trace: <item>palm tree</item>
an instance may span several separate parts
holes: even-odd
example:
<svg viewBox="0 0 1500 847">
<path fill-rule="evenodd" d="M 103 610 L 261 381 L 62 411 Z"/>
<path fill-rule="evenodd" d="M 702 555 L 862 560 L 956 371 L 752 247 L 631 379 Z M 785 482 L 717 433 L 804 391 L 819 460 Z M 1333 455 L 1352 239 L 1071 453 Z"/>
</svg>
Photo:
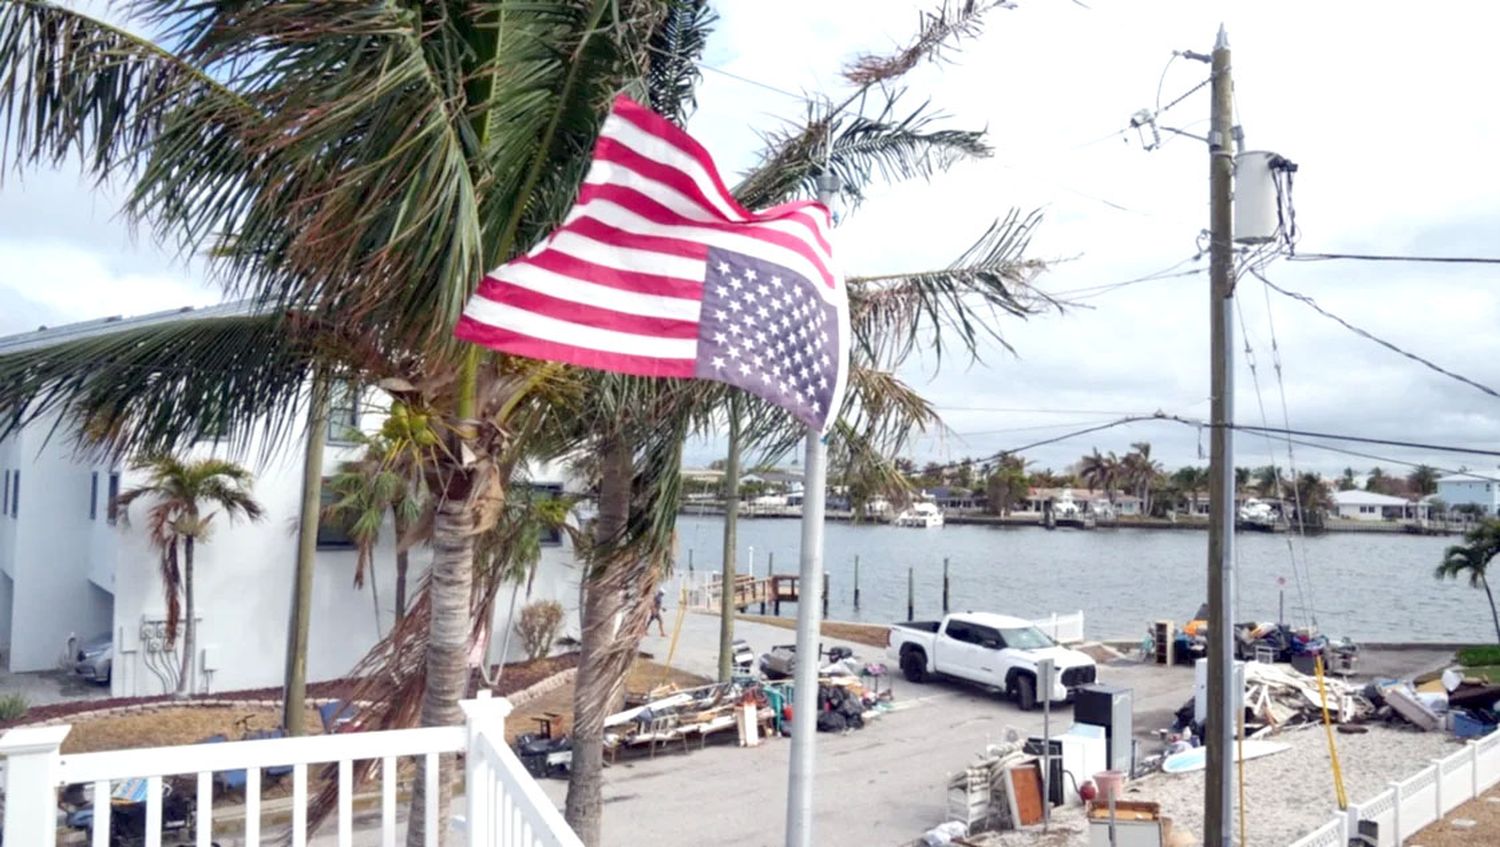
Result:
<svg viewBox="0 0 1500 847">
<path fill-rule="evenodd" d="M 1259 467 L 1255 471 L 1255 489 L 1259 496 L 1267 498 L 1281 498 L 1284 481 L 1280 470 L 1277 466 L 1268 465 Z"/>
<path fill-rule="evenodd" d="M 1365 490 L 1378 493 L 1388 494 L 1393 481 L 1379 466 L 1373 468 L 1367 477 L 1365 485 Z"/>
<path fill-rule="evenodd" d="M 1142 501 L 1142 513 L 1149 516 L 1151 503 L 1150 496 L 1151 489 L 1162 473 L 1162 464 L 1151 459 L 1151 445 L 1147 442 L 1138 442 L 1131 445 L 1132 449 L 1121 462 L 1121 473 L 1125 482 L 1134 487 L 1137 495 Z"/>
<path fill-rule="evenodd" d="M 1098 449 L 1094 448 L 1093 452 L 1083 457 L 1078 467 L 1078 475 L 1090 492 L 1100 489 L 1104 490 L 1110 503 L 1113 504 L 1114 491 L 1123 474 L 1123 465 L 1113 452 L 1101 456 Z"/>
<path fill-rule="evenodd" d="M 1235 489 L 1237 494 L 1247 489 L 1250 484 L 1253 474 L 1251 468 L 1241 467 L 1236 467 L 1234 475 L 1235 479 Z"/>
<path fill-rule="evenodd" d="M 1172 479 L 1177 488 L 1188 495 L 1190 512 L 1196 515 L 1199 495 L 1208 485 L 1208 471 L 1207 467 L 1184 466 L 1173 473 Z"/>
<path fill-rule="evenodd" d="M 1345 491 L 1354 490 L 1358 487 L 1355 480 L 1355 472 L 1353 468 L 1347 466 L 1342 472 L 1338 481 L 1337 486 L 1339 491 Z"/>
<path fill-rule="evenodd" d="M 327 484 L 337 498 L 323 510 L 326 518 L 345 525 L 358 553 L 353 585 L 362 587 L 367 569 L 373 572 L 373 555 L 387 514 L 391 517 L 395 548 L 395 581 L 394 622 L 398 627 L 406 611 L 410 542 L 407 530 L 421 518 L 428 495 L 423 469 L 435 463 L 434 451 L 440 442 L 425 415 L 409 413 L 404 403 L 395 402 L 379 434 L 352 433 L 350 439 L 365 449 L 360 459 L 345 463 Z M 372 575 L 371 588 L 374 599 L 376 582 Z M 379 626 L 379 607 L 376 599 L 377 630 Z"/>
<path fill-rule="evenodd" d="M 1471 586 L 1484 588 L 1491 610 L 1498 642 L 1500 642 L 1500 612 L 1497 612 L 1494 596 L 1487 581 L 1487 567 L 1500 553 L 1500 520 L 1487 519 L 1465 534 L 1465 544 L 1451 546 L 1446 549 L 1443 560 L 1434 570 L 1434 576 L 1438 579 L 1468 577 Z"/>
<path fill-rule="evenodd" d="M 240 517 L 255 521 L 262 517 L 262 507 L 251 497 L 251 473 L 233 462 L 212 458 L 186 461 L 170 455 L 144 456 L 132 462 L 131 468 L 147 472 L 145 482 L 116 496 L 115 505 L 128 520 L 128 509 L 136 501 L 144 498 L 151 504 L 146 519 L 150 541 L 161 553 L 160 568 L 167 608 L 166 639 L 169 649 L 175 642 L 179 622 L 183 628 L 183 652 L 174 694 L 186 698 L 194 688 L 194 658 L 196 650 L 195 546 L 209 539 L 214 518 L 221 513 L 231 522 Z"/>
<path fill-rule="evenodd" d="M 1417 497 L 1421 497 L 1433 494 L 1437 491 L 1438 470 L 1424 464 L 1420 464 L 1407 475 L 1407 482 L 1412 494 Z"/>
</svg>

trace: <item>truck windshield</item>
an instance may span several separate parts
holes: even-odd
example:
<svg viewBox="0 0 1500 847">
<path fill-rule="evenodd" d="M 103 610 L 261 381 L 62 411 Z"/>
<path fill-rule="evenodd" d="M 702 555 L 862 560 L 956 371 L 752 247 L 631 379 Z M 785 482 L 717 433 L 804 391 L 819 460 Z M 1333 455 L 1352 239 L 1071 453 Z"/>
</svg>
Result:
<svg viewBox="0 0 1500 847">
<path fill-rule="evenodd" d="M 1025 627 L 1027 628 L 1005 629 L 1000 630 L 1006 646 L 1011 648 L 1024 650 L 1041 649 L 1054 646 L 1054 642 L 1044 633 L 1035 627 Z"/>
</svg>

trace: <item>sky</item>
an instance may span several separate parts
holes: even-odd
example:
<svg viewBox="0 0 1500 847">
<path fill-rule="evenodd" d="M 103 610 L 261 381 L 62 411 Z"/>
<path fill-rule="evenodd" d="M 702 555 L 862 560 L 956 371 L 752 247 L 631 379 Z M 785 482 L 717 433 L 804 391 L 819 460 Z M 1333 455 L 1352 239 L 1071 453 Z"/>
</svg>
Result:
<svg viewBox="0 0 1500 847">
<path fill-rule="evenodd" d="M 993 157 L 958 164 L 929 181 L 872 186 L 859 208 L 842 207 L 835 249 L 850 275 L 945 266 L 1010 209 L 1043 213 L 1028 254 L 1049 264 L 1035 284 L 1046 292 L 1066 292 L 1135 279 L 1167 269 L 1207 268 L 1195 242 L 1207 223 L 1207 150 L 1199 140 L 1176 136 L 1149 153 L 1127 122 L 1139 110 L 1167 104 L 1208 77 L 1206 65 L 1172 56 L 1174 50 L 1209 51 L 1222 21 L 1232 46 L 1237 118 L 1251 150 L 1271 150 L 1299 164 L 1293 197 L 1303 252 L 1495 256 L 1500 220 L 1500 179 L 1492 152 L 1500 145 L 1500 112 L 1486 108 L 1494 11 L 1482 3 L 1216 2 L 1024 0 L 989 14 L 984 33 L 906 76 L 903 105 L 929 101 L 948 127 L 987 130 Z M 924 437 L 908 451 L 918 462 L 981 458 L 1133 414 L 1167 413 L 1200 420 L 1210 411 L 1207 272 L 1076 295 L 1073 309 L 998 323 L 1011 352 L 992 344 L 976 364 L 950 358 L 913 362 L 902 375 L 936 404 L 947 429 Z M 1500 399 L 1433 372 L 1246 278 L 1237 291 L 1235 404 L 1239 423 L 1488 449 L 1500 446 Z M 116 214 L 119 195 L 66 171 L 7 172 L 0 187 L 0 335 L 70 321 L 217 302 L 196 265 L 129 233 Z M 840 67 L 862 52 L 883 52 L 907 40 L 928 3 L 902 0 L 719 0 L 696 112 L 688 126 L 730 175 L 752 166 L 763 133 L 803 114 L 799 92 L 841 96 Z M 1361 328 L 1485 385 L 1500 387 L 1500 266 L 1280 260 L 1266 275 Z M 1206 463 L 1207 435 L 1182 424 L 1147 421 L 1022 450 L 1036 468 L 1063 468 L 1093 448 L 1122 453 L 1144 440 L 1167 467 Z M 1298 469 L 1334 474 L 1347 465 L 1403 470 L 1396 460 L 1494 472 L 1497 458 L 1399 447 L 1343 444 L 1375 460 L 1297 446 Z M 1162 113 L 1161 123 L 1202 134 L 1210 111 L 1207 86 Z M 1240 434 L 1236 464 L 1286 463 L 1286 445 Z M 688 464 L 705 464 L 723 452 L 721 439 L 689 444 Z"/>
</svg>

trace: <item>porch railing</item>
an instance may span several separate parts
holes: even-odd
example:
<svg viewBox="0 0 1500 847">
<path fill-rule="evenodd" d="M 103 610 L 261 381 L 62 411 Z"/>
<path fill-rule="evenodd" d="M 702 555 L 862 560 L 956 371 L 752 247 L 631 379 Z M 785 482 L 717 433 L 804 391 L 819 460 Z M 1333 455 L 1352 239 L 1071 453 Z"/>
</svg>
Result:
<svg viewBox="0 0 1500 847">
<path fill-rule="evenodd" d="M 110 839 L 111 793 L 126 780 L 144 779 L 146 847 L 161 847 L 164 779 L 192 785 L 196 795 L 194 827 L 197 847 L 207 847 L 213 841 L 215 774 L 244 772 L 243 842 L 260 844 L 262 825 L 262 768 L 291 769 L 290 845 L 304 847 L 308 839 L 309 768 L 336 767 L 337 805 L 332 819 L 340 846 L 350 844 L 354 836 L 354 762 L 379 759 L 380 822 L 381 844 L 391 847 L 397 843 L 397 794 L 401 759 L 422 759 L 425 765 L 427 821 L 437 821 L 438 761 L 445 754 L 465 754 L 465 837 L 456 841 L 474 847 L 583 847 L 556 809 L 505 743 L 505 719 L 512 708 L 507 700 L 484 698 L 462 702 L 466 725 L 125 750 L 65 755 L 59 751 L 71 728 L 59 726 L 13 729 L 0 738 L 0 755 L 5 755 L 4 844 L 55 845 L 59 820 L 57 791 L 75 783 L 93 787 L 92 847 L 107 847 Z M 426 844 L 435 847 L 448 820 L 426 828 Z"/>
</svg>

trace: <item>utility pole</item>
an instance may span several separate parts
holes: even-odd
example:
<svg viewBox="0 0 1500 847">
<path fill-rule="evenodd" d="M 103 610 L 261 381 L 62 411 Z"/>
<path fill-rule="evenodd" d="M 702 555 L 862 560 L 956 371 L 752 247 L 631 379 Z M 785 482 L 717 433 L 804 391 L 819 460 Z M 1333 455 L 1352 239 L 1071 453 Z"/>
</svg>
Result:
<svg viewBox="0 0 1500 847">
<path fill-rule="evenodd" d="M 1226 32 L 1221 24 L 1212 56 L 1212 108 L 1209 138 L 1210 168 L 1211 389 L 1210 516 L 1207 574 L 1209 611 L 1208 678 L 1208 711 L 1206 716 L 1205 847 L 1228 847 L 1232 844 L 1233 790 L 1232 750 L 1236 723 L 1234 711 L 1239 699 L 1233 691 L 1233 543 L 1235 496 L 1232 432 L 1233 410 L 1232 314 L 1234 281 L 1232 244 L 1233 116 L 1230 53 Z"/>
<path fill-rule="evenodd" d="M 739 496 L 741 421 L 741 398 L 738 389 L 731 388 L 729 410 L 729 440 L 725 476 L 725 506 L 720 598 L 721 613 L 719 647 L 718 682 L 729 682 L 732 675 L 732 658 L 734 634 L 736 561 Z"/>
</svg>

